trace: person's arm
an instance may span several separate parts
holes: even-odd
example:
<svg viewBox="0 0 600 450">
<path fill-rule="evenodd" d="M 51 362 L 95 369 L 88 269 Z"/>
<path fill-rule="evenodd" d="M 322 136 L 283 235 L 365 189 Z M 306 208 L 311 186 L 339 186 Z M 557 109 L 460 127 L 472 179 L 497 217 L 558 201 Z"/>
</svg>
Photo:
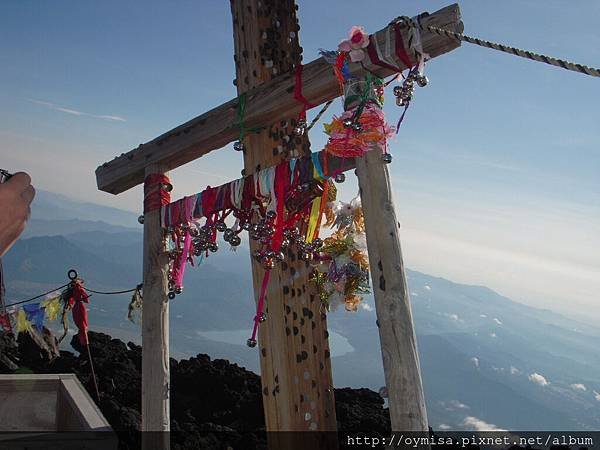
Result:
<svg viewBox="0 0 600 450">
<path fill-rule="evenodd" d="M 0 184 L 0 257 L 2 257 L 14 243 L 23 231 L 30 214 L 30 205 L 35 195 L 35 191 L 31 184 L 31 177 L 25 173 L 21 172 L 13 175 L 9 180 L 4 183 Z"/>
</svg>

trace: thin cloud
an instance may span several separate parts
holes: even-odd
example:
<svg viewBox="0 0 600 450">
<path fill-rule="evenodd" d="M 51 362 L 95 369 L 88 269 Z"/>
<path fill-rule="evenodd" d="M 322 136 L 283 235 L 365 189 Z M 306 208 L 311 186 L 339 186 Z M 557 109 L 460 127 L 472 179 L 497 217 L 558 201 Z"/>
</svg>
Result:
<svg viewBox="0 0 600 450">
<path fill-rule="evenodd" d="M 476 431 L 507 431 L 504 429 L 502 429 L 493 424 L 488 423 L 476 417 L 470 416 L 466 416 L 463 422 L 463 426 L 469 429 Z"/>
<path fill-rule="evenodd" d="M 533 373 L 528 376 L 528 379 L 532 382 L 537 384 L 543 387 L 546 386 L 550 384 L 547 380 L 543 375 L 537 373 Z"/>
<path fill-rule="evenodd" d="M 367 303 L 362 301 L 361 306 L 362 309 L 370 312 L 373 311 L 373 307 Z"/>
<path fill-rule="evenodd" d="M 594 396 L 596 400 L 600 402 L 600 393 L 596 391 L 593 391 Z"/>
<path fill-rule="evenodd" d="M 585 391 L 587 390 L 585 385 L 580 383 L 574 383 L 576 384 L 571 384 L 570 387 L 574 390 Z"/>
<path fill-rule="evenodd" d="M 62 107 L 53 103 L 34 99 L 27 99 L 32 103 L 39 105 L 44 106 L 50 109 L 72 115 L 79 116 L 84 116 L 109 121 L 124 122 L 127 120 L 121 116 L 113 115 L 99 115 L 85 112 L 69 108 Z"/>
</svg>

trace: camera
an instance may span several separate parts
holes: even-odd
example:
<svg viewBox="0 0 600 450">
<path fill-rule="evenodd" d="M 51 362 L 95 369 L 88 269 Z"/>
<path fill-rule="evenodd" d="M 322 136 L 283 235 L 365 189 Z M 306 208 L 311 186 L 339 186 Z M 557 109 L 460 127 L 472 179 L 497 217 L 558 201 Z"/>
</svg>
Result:
<svg viewBox="0 0 600 450">
<path fill-rule="evenodd" d="M 5 182 L 12 177 L 12 174 L 11 174 L 7 171 L 3 169 L 0 169 L 0 184 Z"/>
</svg>

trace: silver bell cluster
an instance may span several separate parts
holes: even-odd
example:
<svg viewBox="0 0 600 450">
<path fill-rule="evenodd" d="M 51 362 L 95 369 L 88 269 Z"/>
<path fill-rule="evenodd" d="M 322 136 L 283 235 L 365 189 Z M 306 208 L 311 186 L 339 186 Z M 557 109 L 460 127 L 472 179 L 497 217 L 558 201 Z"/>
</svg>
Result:
<svg viewBox="0 0 600 450">
<path fill-rule="evenodd" d="M 429 81 L 427 77 L 417 72 L 410 72 L 404 81 L 402 86 L 395 86 L 393 91 L 396 98 L 396 102 L 397 106 L 408 106 L 413 97 L 415 88 L 415 84 L 421 87 L 425 87 Z"/>
<path fill-rule="evenodd" d="M 303 136 L 307 129 L 307 125 L 306 120 L 302 119 L 298 119 L 298 120 L 294 129 L 294 134 L 298 136 Z"/>
</svg>

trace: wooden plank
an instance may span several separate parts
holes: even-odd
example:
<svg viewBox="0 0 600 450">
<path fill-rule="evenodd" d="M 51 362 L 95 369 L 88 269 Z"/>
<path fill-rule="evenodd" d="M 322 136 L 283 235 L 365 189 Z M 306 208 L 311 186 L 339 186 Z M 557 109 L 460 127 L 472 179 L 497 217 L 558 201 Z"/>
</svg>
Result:
<svg viewBox="0 0 600 450">
<path fill-rule="evenodd" d="M 61 382 L 58 391 L 57 414 L 57 431 L 112 431 L 111 427 L 85 389 L 73 374 L 59 374 Z"/>
<path fill-rule="evenodd" d="M 259 326 L 259 348 L 266 431 L 336 431 L 336 422 L 326 317 L 320 310 L 320 302 L 313 283 L 308 282 L 309 264 L 300 261 L 296 252 L 289 250 L 287 261 L 272 271 L 267 296 L 267 320 Z M 232 0 L 231 5 L 233 18 L 238 92 L 243 92 L 269 80 L 278 73 L 289 72 L 294 64 L 298 64 L 301 60 L 295 4 L 293 0 L 273 0 L 269 2 L 258 0 Z M 281 138 L 292 134 L 298 108 L 293 113 L 278 105 L 286 99 L 271 97 L 272 107 L 281 111 L 276 122 L 260 133 L 247 136 L 245 142 L 244 166 L 247 174 L 255 172 L 258 168 L 272 166 L 289 157 L 309 154 L 308 136 L 295 137 L 286 145 Z M 269 448 L 276 449 L 337 448 L 336 440 L 322 433 L 271 433 L 269 437 Z M 253 260 L 252 267 L 255 296 L 257 301 L 265 272 L 260 264 Z M 279 144 L 287 147 L 284 153 L 273 152 Z M 266 30 L 269 35 L 265 41 L 262 37 Z M 271 55 L 273 49 L 277 51 L 278 58 Z M 257 99 L 251 98 L 248 107 Z M 256 247 L 253 240 L 250 251 Z M 265 43 L 271 48 L 265 50 Z"/>
<path fill-rule="evenodd" d="M 167 296 L 168 290 L 168 261 L 160 218 L 160 209 L 144 213 L 144 233 L 143 256 L 144 260 L 143 277 L 144 312 L 142 319 L 142 431 L 165 432 L 170 431 L 170 416 L 169 401 L 170 397 L 169 360 L 169 305 Z M 169 449 L 168 433 L 142 433 L 142 449 Z M 146 168 L 145 175 L 166 173 L 160 165 L 151 165 Z"/>
<path fill-rule="evenodd" d="M 387 164 L 383 163 L 381 149 L 373 149 L 360 158 L 356 158 L 356 171 L 358 177 L 365 221 L 367 242 L 373 291 L 374 295 L 385 377 L 387 389 L 392 430 L 401 431 L 428 431 L 428 426 L 416 340 L 399 236 L 400 224 L 396 216 Z"/>
<path fill-rule="evenodd" d="M 0 374 L 0 393 L 7 392 L 21 392 L 25 391 L 30 392 L 57 392 L 60 380 L 58 375 L 48 374 Z"/>
<path fill-rule="evenodd" d="M 209 152 L 222 147 L 236 139 L 239 133 L 237 123 L 237 98 L 227 102 L 175 128 L 127 153 L 101 165 L 96 170 L 97 184 L 100 190 L 116 194 L 123 192 L 143 182 L 146 165 L 160 163 L 165 170 L 171 170 L 196 159 Z M 248 99 L 245 120 L 245 124 L 250 127 L 265 126 L 277 121 L 281 117 L 292 117 L 298 114 L 302 106 L 292 97 L 295 81 L 294 73 L 289 66 L 274 76 L 270 68 L 270 77 L 252 85 L 247 92 Z M 340 94 L 338 84 L 331 67 L 323 58 L 319 58 L 305 65 L 303 72 L 303 94 L 312 104 L 320 104 L 336 97 Z M 422 19 L 422 23 L 459 32 L 463 30 L 460 14 L 459 5 L 455 4 L 444 8 Z M 433 58 L 459 47 L 461 42 L 429 32 L 422 32 L 423 49 Z M 381 77 L 391 75 L 391 71 L 366 63 L 364 66 Z M 364 68 L 358 64 L 351 64 L 351 72 L 357 76 L 364 74 Z M 387 27 L 375 34 L 378 41 L 384 42 Z M 260 49 L 256 48 L 257 54 L 250 55 L 260 62 Z M 238 53 L 238 59 L 242 59 L 244 54 Z M 279 23 L 283 23 L 283 13 Z M 338 43 L 330 43 L 332 48 Z M 245 76 L 239 79 L 244 82 Z"/>
</svg>

